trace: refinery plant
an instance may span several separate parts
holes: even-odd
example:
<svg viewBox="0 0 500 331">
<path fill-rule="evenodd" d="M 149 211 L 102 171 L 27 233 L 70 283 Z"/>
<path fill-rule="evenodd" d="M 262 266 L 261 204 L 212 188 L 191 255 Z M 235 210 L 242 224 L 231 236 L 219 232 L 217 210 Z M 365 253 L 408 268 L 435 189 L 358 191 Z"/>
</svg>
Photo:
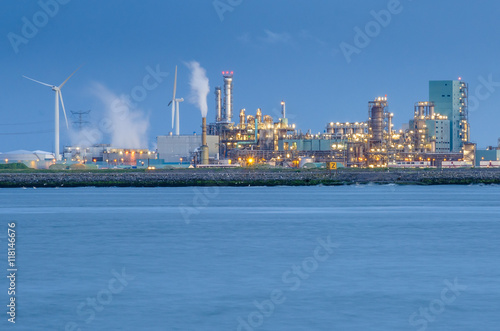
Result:
<svg viewBox="0 0 500 331">
<path fill-rule="evenodd" d="M 157 148 L 153 151 L 145 149 L 127 149 L 107 144 L 97 144 L 90 147 L 78 146 L 66 146 L 59 157 L 59 98 L 64 109 L 60 89 L 67 81 L 69 77 L 58 87 L 34 81 L 51 87 L 56 93 L 55 117 L 56 123 L 56 150 L 53 155 L 45 151 L 43 157 L 35 157 L 26 151 L 2 154 L 3 163 L 22 161 L 33 168 L 46 168 L 55 164 L 69 165 L 77 163 L 98 168 L 115 168 L 218 167 L 230 167 L 262 165 L 286 167 L 325 167 L 329 163 L 335 162 L 337 167 L 361 168 L 470 167 L 500 167 L 500 145 L 483 150 L 477 150 L 475 144 L 470 141 L 470 127 L 468 119 L 468 84 L 461 80 L 429 82 L 429 99 L 414 103 L 413 117 L 399 129 L 394 128 L 394 114 L 389 111 L 389 101 L 386 95 L 367 102 L 367 117 L 344 123 L 336 122 L 334 118 L 326 124 L 324 133 L 314 134 L 301 132 L 286 116 L 286 102 L 281 100 L 281 117 L 275 119 L 259 108 L 253 111 L 242 108 L 238 110 L 234 109 L 233 88 L 234 72 L 222 71 L 223 86 L 214 87 L 215 102 L 213 122 L 207 123 L 206 111 L 201 120 L 202 135 L 180 135 L 179 103 L 185 100 L 176 96 L 177 82 L 177 71 L 176 67 L 172 99 L 168 105 L 172 107 L 172 132 L 168 135 L 157 136 Z"/>
<path fill-rule="evenodd" d="M 215 165 L 224 163 L 245 166 L 253 163 L 295 167 L 309 163 L 321 166 L 331 161 L 345 167 L 424 167 L 475 166 L 475 144 L 469 142 L 470 134 L 467 103 L 468 85 L 460 80 L 456 81 L 430 81 L 429 86 L 430 101 L 415 102 L 413 118 L 399 130 L 394 130 L 393 120 L 394 114 L 390 112 L 387 96 L 379 97 L 368 103 L 367 120 L 349 123 L 331 122 L 327 124 L 325 133 L 314 135 L 297 130 L 295 124 L 290 124 L 286 116 L 286 103 L 281 101 L 281 118 L 275 120 L 269 115 L 264 115 L 261 109 L 255 110 L 255 115 L 249 114 L 246 109 L 234 110 L 233 103 L 233 72 L 225 71 L 223 75 L 224 87 L 215 87 L 215 121 L 207 126 L 208 134 L 218 138 L 217 156 L 209 161 Z M 199 164 L 200 156 L 195 153 L 192 159 L 194 164 Z M 500 161 L 496 158 L 489 161 Z"/>
</svg>

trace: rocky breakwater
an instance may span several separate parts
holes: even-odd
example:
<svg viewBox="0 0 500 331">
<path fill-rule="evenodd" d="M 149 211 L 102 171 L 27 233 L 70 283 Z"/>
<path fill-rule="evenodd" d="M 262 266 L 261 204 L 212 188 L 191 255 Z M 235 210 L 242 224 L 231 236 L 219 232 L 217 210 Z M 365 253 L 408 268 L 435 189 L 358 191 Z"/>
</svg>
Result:
<svg viewBox="0 0 500 331">
<path fill-rule="evenodd" d="M 420 170 L 363 170 L 344 169 L 330 173 L 324 170 L 270 169 L 180 169 L 176 170 L 136 171 L 95 171 L 77 172 L 71 171 L 49 172 L 0 172 L 0 187 L 70 187 L 93 186 L 145 187 L 168 186 L 174 187 L 187 186 L 263 186 L 286 185 L 292 186 L 311 185 L 340 185 L 373 183 L 378 184 L 410 184 L 425 185 L 448 184 L 500 184 L 500 169 L 442 169 Z"/>
</svg>

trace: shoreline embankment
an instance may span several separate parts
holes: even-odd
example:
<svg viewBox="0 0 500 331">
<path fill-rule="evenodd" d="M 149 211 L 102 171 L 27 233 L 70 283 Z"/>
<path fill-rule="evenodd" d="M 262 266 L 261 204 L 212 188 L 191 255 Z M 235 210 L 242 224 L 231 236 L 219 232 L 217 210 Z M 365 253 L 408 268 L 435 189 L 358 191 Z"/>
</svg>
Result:
<svg viewBox="0 0 500 331">
<path fill-rule="evenodd" d="M 0 187 L 4 188 L 27 187 L 84 187 L 88 186 L 105 187 L 174 187 L 197 186 L 297 186 L 365 184 L 369 183 L 380 184 L 421 185 L 439 185 L 500 184 L 500 169 L 384 169 L 342 169 L 338 171 L 318 170 L 280 169 L 187 169 L 140 171 L 122 171 L 118 170 L 98 171 L 18 171 L 0 172 Z"/>
</svg>

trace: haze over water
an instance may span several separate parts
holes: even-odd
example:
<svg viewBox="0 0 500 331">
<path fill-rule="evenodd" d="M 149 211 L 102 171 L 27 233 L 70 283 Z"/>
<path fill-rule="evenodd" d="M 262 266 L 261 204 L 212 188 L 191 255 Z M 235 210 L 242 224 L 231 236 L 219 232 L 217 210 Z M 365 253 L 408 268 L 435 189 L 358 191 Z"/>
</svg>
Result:
<svg viewBox="0 0 500 331">
<path fill-rule="evenodd" d="M 334 187 L 147 188 L 0 189 L 0 249 L 5 273 L 7 256 L 7 222 L 16 221 L 18 280 L 16 330 L 61 330 L 72 326 L 86 330 L 497 330 L 500 323 L 500 240 L 500 186 L 380 186 L 363 185 Z M 8 283 L 5 277 L 0 283 L 0 298 L 6 304 Z M 0 330 L 9 328 L 5 305 Z"/>
</svg>

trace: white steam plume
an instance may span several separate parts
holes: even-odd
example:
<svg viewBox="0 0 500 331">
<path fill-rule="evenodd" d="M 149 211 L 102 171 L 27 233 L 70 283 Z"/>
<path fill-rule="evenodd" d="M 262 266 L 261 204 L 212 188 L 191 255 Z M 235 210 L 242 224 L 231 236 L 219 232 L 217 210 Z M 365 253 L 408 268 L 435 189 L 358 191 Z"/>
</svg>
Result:
<svg viewBox="0 0 500 331">
<path fill-rule="evenodd" d="M 96 124 L 92 123 L 90 126 L 82 127 L 81 130 L 76 129 L 70 126 L 69 129 L 69 137 L 73 146 L 88 147 L 98 143 L 102 142 L 103 134 L 98 128 Z"/>
<path fill-rule="evenodd" d="M 104 132 L 110 134 L 111 138 L 111 146 L 119 148 L 126 148 L 135 149 L 148 147 L 147 132 L 149 125 L 149 118 L 130 101 L 130 96 L 122 95 L 118 96 L 101 84 L 97 83 L 93 85 L 93 92 L 100 100 L 104 104 L 106 111 L 105 118 L 99 122 L 99 129 Z"/>
<path fill-rule="evenodd" d="M 202 117 L 206 117 L 208 112 L 207 99 L 208 94 L 210 90 L 209 81 L 206 75 L 206 70 L 201 67 L 199 63 L 195 61 L 190 62 L 185 64 L 191 71 L 190 83 L 191 91 L 191 95 L 189 99 L 190 102 L 197 105 L 201 112 Z"/>
</svg>

